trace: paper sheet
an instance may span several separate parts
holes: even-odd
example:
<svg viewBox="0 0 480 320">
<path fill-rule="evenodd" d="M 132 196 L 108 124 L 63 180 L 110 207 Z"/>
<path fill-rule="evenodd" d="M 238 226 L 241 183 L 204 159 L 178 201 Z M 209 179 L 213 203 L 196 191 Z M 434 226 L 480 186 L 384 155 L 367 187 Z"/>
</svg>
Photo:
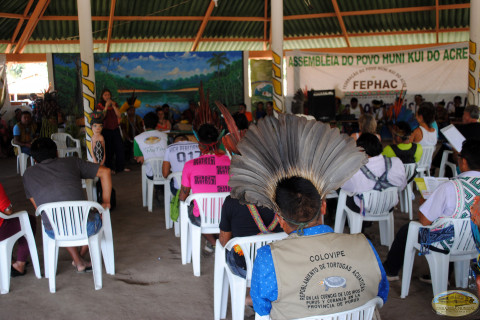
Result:
<svg viewBox="0 0 480 320">
<path fill-rule="evenodd" d="M 448 141 L 452 146 L 453 148 L 459 152 L 461 152 L 463 141 L 466 141 L 465 137 L 461 134 L 455 126 L 451 124 L 440 130 Z"/>
</svg>

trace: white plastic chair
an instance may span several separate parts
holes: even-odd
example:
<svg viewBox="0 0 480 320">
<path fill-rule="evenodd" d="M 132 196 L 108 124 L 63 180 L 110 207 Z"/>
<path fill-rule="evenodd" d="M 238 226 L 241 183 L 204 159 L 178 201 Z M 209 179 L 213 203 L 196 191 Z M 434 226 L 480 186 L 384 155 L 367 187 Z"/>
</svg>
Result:
<svg viewBox="0 0 480 320">
<path fill-rule="evenodd" d="M 283 239 L 289 236 L 284 232 L 275 233 L 233 238 L 223 248 L 218 239 L 216 244 L 214 278 L 214 319 L 217 320 L 226 318 L 229 287 L 230 285 L 232 313 L 232 320 L 243 320 L 245 303 L 246 290 L 250 285 L 254 261 L 259 248 L 269 243 Z M 246 278 L 239 277 L 232 273 L 225 260 L 225 250 L 233 250 L 234 245 L 239 245 L 242 249 L 246 263 Z"/>
<path fill-rule="evenodd" d="M 354 309 L 333 314 L 327 315 L 316 316 L 296 319 L 297 320 L 371 320 L 373 317 L 376 308 L 381 308 L 383 305 L 383 300 L 379 297 L 375 297 L 362 306 L 358 307 Z M 256 313 L 255 320 L 270 320 L 270 315 L 261 316 Z"/>
<path fill-rule="evenodd" d="M 55 293 L 56 289 L 55 280 L 58 257 L 58 247 L 75 247 L 88 245 L 90 253 L 95 287 L 96 291 L 102 288 L 102 271 L 101 248 L 105 248 L 104 255 L 109 255 L 107 251 L 107 244 L 104 235 L 104 229 L 103 224 L 97 234 L 88 237 L 87 232 L 87 218 L 91 208 L 95 208 L 100 213 L 106 213 L 104 209 L 98 203 L 90 201 L 63 201 L 44 204 L 38 207 L 35 214 L 38 216 L 45 212 L 52 227 L 56 239 L 51 239 L 46 233 L 42 222 L 45 271 L 45 275 L 49 280 L 50 293 Z M 108 226 L 110 217 L 108 213 L 102 218 L 102 222 Z M 104 222 L 106 217 L 108 222 Z"/>
<path fill-rule="evenodd" d="M 429 265 L 432 282 L 433 295 L 436 295 L 447 290 L 449 263 L 450 261 L 454 262 L 456 287 L 466 288 L 468 284 L 469 262 L 478 255 L 471 230 L 470 218 L 462 219 L 445 218 L 441 220 L 446 224 L 453 223 L 455 231 L 455 238 L 449 254 L 438 253 L 431 250 L 425 256 Z M 420 245 L 418 241 L 419 230 L 422 226 L 419 222 L 411 221 L 409 226 L 404 261 L 402 280 L 401 298 L 405 298 L 408 294 L 409 290 L 414 260 L 415 251 L 420 249 Z M 432 226 L 423 226 L 427 228 L 432 228 Z"/>
<path fill-rule="evenodd" d="M 343 190 L 340 191 L 336 214 L 335 228 L 335 232 L 339 233 L 343 233 L 343 229 L 345 224 L 345 213 L 348 218 L 350 229 L 350 234 L 360 233 L 361 231 L 363 221 L 379 221 L 380 237 L 381 244 L 390 247 L 393 241 L 394 235 L 394 229 L 393 208 L 398 202 L 398 187 L 391 187 L 381 191 L 369 191 L 362 194 L 365 213 L 365 216 L 361 213 L 354 212 L 347 207 L 346 202 L 347 193 Z"/>
<path fill-rule="evenodd" d="M 445 177 L 445 170 L 446 166 L 450 167 L 451 170 L 453 174 L 453 178 L 457 176 L 456 164 L 448 161 L 448 158 L 450 154 L 453 154 L 453 151 L 448 150 L 444 150 L 442 156 L 441 162 L 439 170 L 439 173 L 438 177 Z"/>
<path fill-rule="evenodd" d="M 433 154 L 435 150 L 435 146 L 422 146 L 423 152 L 422 150 L 422 155 L 419 162 L 418 161 L 416 170 L 419 176 L 419 177 L 430 176 L 430 171 L 432 160 Z"/>
<path fill-rule="evenodd" d="M 82 154 L 80 140 L 78 139 L 74 139 L 70 134 L 66 133 L 54 133 L 51 135 L 51 139 L 55 142 L 57 146 L 58 154 L 59 158 L 62 158 L 68 156 L 73 156 L 73 153 L 77 153 L 78 157 L 82 159 Z M 70 140 L 74 142 L 75 143 L 75 147 L 68 147 L 68 140 Z"/>
<path fill-rule="evenodd" d="M 0 218 L 7 220 L 10 219 L 19 218 L 21 227 L 20 231 L 8 238 L 0 242 L 0 284 L 1 294 L 5 294 L 9 293 L 11 272 L 11 259 L 13 247 L 17 240 L 23 236 L 26 238 L 28 245 L 30 254 L 36 277 L 41 280 L 41 275 L 39 262 L 35 240 L 31 227 L 27 211 L 21 211 L 10 215 L 6 215 L 0 212 Z"/>
<path fill-rule="evenodd" d="M 179 236 L 180 234 L 179 229 L 179 225 L 178 221 L 176 222 L 173 221 L 170 216 L 170 202 L 173 196 L 170 189 L 170 184 L 173 178 L 177 182 L 180 187 L 181 183 L 182 172 L 172 172 L 166 179 L 167 181 L 164 188 L 164 203 L 165 219 L 166 229 L 170 229 L 170 228 L 174 227 L 175 232 L 175 236 Z"/>
<path fill-rule="evenodd" d="M 29 156 L 28 154 L 22 153 L 21 148 L 18 144 L 15 144 L 13 138 L 11 141 L 11 145 L 16 149 L 17 157 L 17 173 L 20 173 L 22 177 L 27 167 L 28 162 L 28 158 L 30 158 L 31 163 L 32 167 L 34 165 L 34 161 L 33 157 Z"/>
<path fill-rule="evenodd" d="M 163 177 L 162 170 L 163 158 L 152 158 L 145 161 L 144 164 L 145 166 L 149 165 L 152 169 L 153 179 L 148 179 L 142 165 L 142 175 L 143 175 L 142 179 L 146 179 L 146 189 L 148 209 L 149 212 L 152 212 L 153 202 L 153 197 L 154 185 L 163 185 L 165 189 L 169 188 L 168 181 Z M 165 204 L 166 207 L 166 201 Z"/>
<path fill-rule="evenodd" d="M 184 201 L 180 201 L 180 211 L 181 219 L 180 223 L 181 229 L 180 235 L 181 241 L 181 248 L 182 264 L 188 263 L 193 259 L 193 271 L 195 276 L 200 276 L 201 234 L 217 234 L 220 232 L 219 225 L 223 203 L 225 199 L 231 193 L 227 192 L 220 193 L 200 193 L 192 194 Z M 199 227 L 192 224 L 188 215 L 188 207 L 194 199 L 199 209 L 201 221 L 201 226 Z"/>
<path fill-rule="evenodd" d="M 411 183 L 407 183 L 406 187 L 398 192 L 400 205 L 400 212 L 404 212 L 409 214 L 409 219 L 412 220 L 413 218 L 413 212 L 412 201 L 413 191 L 412 187 L 413 181 L 409 182 Z M 404 164 L 406 175 L 406 180 L 409 181 L 416 173 L 416 166 L 415 162 L 410 164 Z"/>
</svg>

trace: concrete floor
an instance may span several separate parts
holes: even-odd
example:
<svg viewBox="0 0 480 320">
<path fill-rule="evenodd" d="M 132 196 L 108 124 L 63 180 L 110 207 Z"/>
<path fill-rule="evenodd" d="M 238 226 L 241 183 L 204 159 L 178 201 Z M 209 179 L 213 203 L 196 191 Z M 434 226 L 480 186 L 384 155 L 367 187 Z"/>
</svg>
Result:
<svg viewBox="0 0 480 320">
<path fill-rule="evenodd" d="M 0 296 L 0 319 L 141 319 L 213 319 L 213 274 L 214 256 L 201 258 L 202 273 L 201 277 L 194 277 L 191 264 L 182 265 L 180 255 L 180 240 L 174 236 L 173 230 L 165 230 L 163 210 L 163 199 L 154 202 L 153 213 L 148 213 L 147 209 L 142 207 L 140 167 L 134 164 L 131 172 L 118 174 L 112 177 L 117 194 L 117 207 L 112 213 L 112 223 L 115 250 L 116 276 L 110 276 L 103 272 L 103 288 L 95 292 L 92 274 L 77 274 L 71 266 L 71 260 L 66 250 L 60 250 L 55 294 L 50 294 L 47 279 L 36 279 L 32 267 L 28 267 L 27 276 L 11 279 L 10 294 Z M 401 281 L 392 282 L 387 304 L 380 311 L 381 319 L 442 319 L 432 311 L 431 302 L 433 295 L 431 286 L 418 281 L 418 275 L 426 273 L 428 267 L 424 258 L 416 257 L 409 297 L 400 300 Z M 27 210 L 30 214 L 34 214 L 33 206 L 26 200 L 20 175 L 16 174 L 15 159 L 0 159 L 0 179 L 16 210 Z M 378 226 L 375 224 L 367 230 L 381 258 L 385 259 L 387 248 L 379 245 Z M 39 219 L 37 219 L 37 244 L 42 271 L 43 269 L 43 254 Z M 395 210 L 395 230 L 407 222 L 409 217 Z M 476 314 L 463 319 L 480 318 L 480 312 Z"/>
</svg>

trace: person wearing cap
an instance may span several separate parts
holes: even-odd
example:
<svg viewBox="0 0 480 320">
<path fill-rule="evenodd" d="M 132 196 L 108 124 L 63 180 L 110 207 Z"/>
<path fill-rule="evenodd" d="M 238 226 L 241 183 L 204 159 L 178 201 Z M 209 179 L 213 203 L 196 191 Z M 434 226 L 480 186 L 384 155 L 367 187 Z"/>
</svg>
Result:
<svg viewBox="0 0 480 320">
<path fill-rule="evenodd" d="M 16 277 L 26 275 L 25 265 L 29 255 L 29 250 L 27 241 L 25 237 L 21 237 L 17 243 L 17 250 L 16 261 L 11 266 L 11 277 Z M 19 232 L 21 228 L 19 218 L 7 219 L 5 220 L 0 217 L 0 242 Z M 1 183 L 0 184 L 0 212 L 6 215 L 14 213 L 12 205 Z M 34 216 L 28 215 L 34 236 L 36 231 L 36 222 Z"/>
<path fill-rule="evenodd" d="M 390 158 L 395 157 L 399 158 L 404 164 L 413 163 L 419 162 L 423 152 L 422 147 L 420 144 L 411 143 L 409 142 L 412 131 L 408 123 L 402 121 L 397 123 L 394 129 L 393 134 L 393 138 L 394 144 L 386 146 L 383 150 L 382 155 Z"/>
</svg>

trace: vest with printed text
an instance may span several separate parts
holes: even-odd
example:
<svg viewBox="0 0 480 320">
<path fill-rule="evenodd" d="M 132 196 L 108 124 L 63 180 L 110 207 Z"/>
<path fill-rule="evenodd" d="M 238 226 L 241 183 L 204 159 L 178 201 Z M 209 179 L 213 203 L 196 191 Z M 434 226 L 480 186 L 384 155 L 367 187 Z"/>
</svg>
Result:
<svg viewBox="0 0 480 320">
<path fill-rule="evenodd" d="M 381 272 L 374 252 L 363 234 L 347 234 L 326 233 L 312 236 L 300 236 L 292 233 L 287 239 L 270 244 L 278 285 L 278 299 L 272 303 L 271 319 L 293 319 L 335 313 L 352 309 L 360 306 L 377 296 L 379 284 L 381 280 Z"/>
</svg>

